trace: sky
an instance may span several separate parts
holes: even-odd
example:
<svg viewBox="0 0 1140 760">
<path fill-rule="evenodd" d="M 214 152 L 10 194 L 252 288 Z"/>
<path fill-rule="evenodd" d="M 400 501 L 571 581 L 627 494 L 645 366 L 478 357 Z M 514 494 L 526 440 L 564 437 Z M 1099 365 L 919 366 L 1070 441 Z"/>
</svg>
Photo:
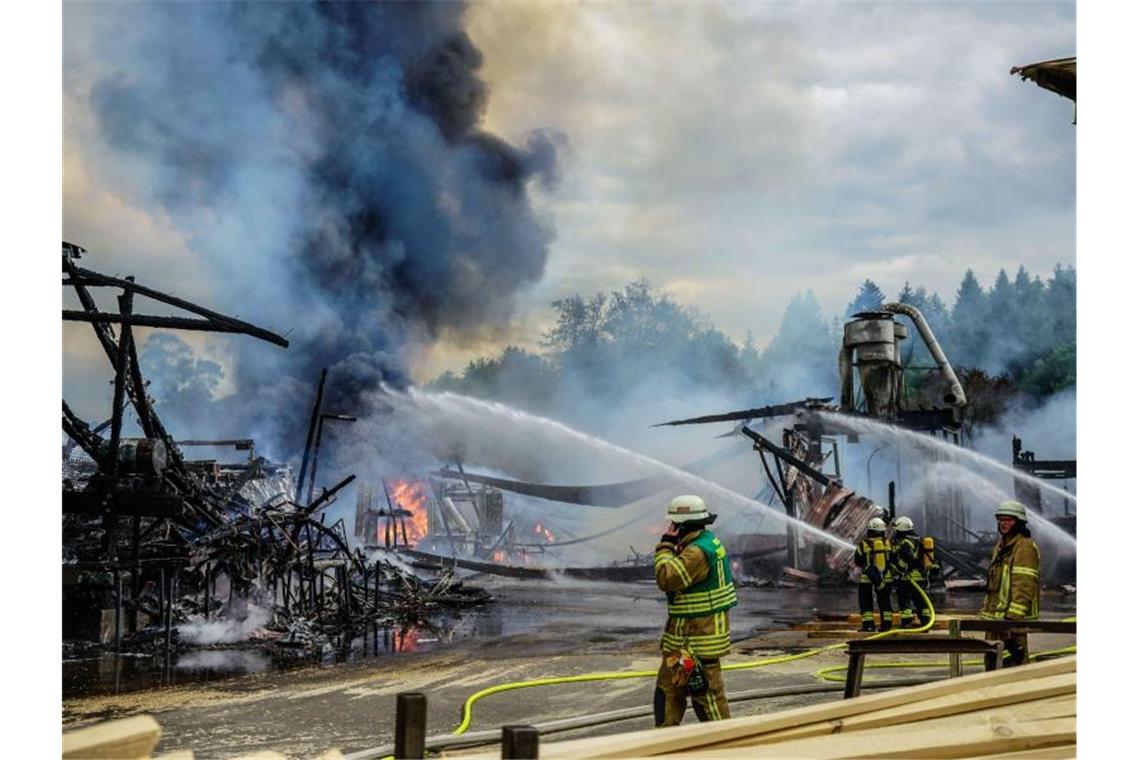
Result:
<svg viewBox="0 0 1140 760">
<path fill-rule="evenodd" d="M 740 343 L 750 331 L 762 347 L 772 337 L 791 295 L 810 288 L 828 316 L 839 315 L 865 277 L 893 296 L 907 280 L 940 294 L 948 304 L 968 267 L 988 286 L 1002 267 L 1012 274 L 1020 264 L 1045 278 L 1055 264 L 1075 264 L 1075 136 L 1072 103 L 1008 74 L 1010 66 L 1070 55 L 1076 50 L 1073 3 L 898 4 L 684 3 L 663 4 L 480 3 L 457 18 L 482 58 L 474 73 L 487 87 L 476 128 L 518 146 L 542 134 L 557 155 L 549 175 L 525 185 L 531 216 L 550 238 L 536 259 L 539 272 L 500 297 L 504 315 L 440 325 L 425 336 L 403 336 L 401 362 L 417 382 L 513 343 L 534 350 L 552 319 L 551 301 L 576 293 L 609 292 L 641 276 L 708 314 L 714 324 Z M 290 245 L 279 232 L 297 193 L 290 188 L 315 136 L 276 128 L 232 152 L 257 155 L 239 181 L 259 189 L 187 222 L 186 206 L 173 207 L 156 177 L 172 153 L 124 140 L 106 116 L 107 82 L 144 80 L 169 30 L 131 4 L 64 4 L 64 236 L 93 251 L 86 265 L 99 271 L 133 273 L 140 281 L 285 333 L 296 320 L 268 305 L 257 314 L 248 312 L 272 274 L 273 247 Z M 250 97 L 239 103 L 200 108 L 187 96 L 152 129 L 224 131 L 227 118 L 272 124 L 289 104 Z M 101 372 L 103 359 L 84 324 L 64 329 L 68 364 Z M 227 366 L 235 350 L 232 338 L 182 336 L 203 355 Z M 184 33 L 205 60 L 222 54 L 217 38 L 187 28 Z M 253 259 L 267 262 L 265 270 L 246 268 Z M 168 95 L 179 86 L 172 76 L 165 84 Z M 287 301 L 274 291 L 264 302 Z"/>
<path fill-rule="evenodd" d="M 827 315 L 840 314 L 864 278 L 871 278 L 893 297 L 907 280 L 939 293 L 949 304 L 968 266 L 989 286 L 1002 267 L 1012 275 L 1020 264 L 1040 274 L 1075 261 L 1075 138 L 1072 103 L 1008 74 L 1010 67 L 1075 54 L 1075 6 L 1071 3 L 888 4 L 854 3 L 566 4 L 474 5 L 467 27 L 486 57 L 483 71 L 493 90 L 485 122 L 508 138 L 535 128 L 556 128 L 567 137 L 561 183 L 553 193 L 536 195 L 539 206 L 554 218 L 558 236 L 544 278 L 525 298 L 523 309 L 541 315 L 544 304 L 567 293 L 605 291 L 641 275 L 710 314 L 715 324 L 739 341 L 751 329 L 762 346 L 771 336 L 792 293 L 811 288 Z"/>
</svg>

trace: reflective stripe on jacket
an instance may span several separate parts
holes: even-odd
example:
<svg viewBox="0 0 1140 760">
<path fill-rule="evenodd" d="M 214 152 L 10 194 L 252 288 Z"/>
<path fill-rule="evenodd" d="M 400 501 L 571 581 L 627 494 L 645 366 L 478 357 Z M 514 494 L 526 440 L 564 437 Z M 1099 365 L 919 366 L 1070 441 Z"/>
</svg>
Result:
<svg viewBox="0 0 1140 760">
<path fill-rule="evenodd" d="M 896 540 L 891 557 L 891 568 L 898 580 L 908 580 L 921 581 L 924 577 L 921 560 L 921 546 L 917 537 L 913 534 L 908 533 L 902 535 Z"/>
<path fill-rule="evenodd" d="M 979 617 L 985 619 L 1034 620 L 1038 618 L 1040 603 L 1040 552 L 1035 542 L 1029 537 L 1019 533 L 1010 538 L 1005 536 L 995 545 L 992 554 L 987 583 L 987 592 Z"/>
<path fill-rule="evenodd" d="M 685 554 L 696 549 L 702 553 L 707 571 L 704 578 L 696 579 L 682 590 L 669 593 L 668 612 L 673 617 L 695 617 L 708 615 L 726 610 L 736 605 L 737 598 L 729 561 L 725 547 L 715 535 L 705 529 L 687 545 L 675 559 L 681 560 Z"/>
<path fill-rule="evenodd" d="M 657 585 L 668 594 L 668 616 L 661 644 L 663 652 L 677 651 L 685 643 L 693 654 L 708 658 L 724 656 L 730 649 L 728 609 L 737 603 L 729 558 L 721 542 L 709 531 L 701 530 L 692 532 L 681 538 L 676 549 L 667 542 L 658 543 L 655 553 L 654 562 Z"/>
</svg>

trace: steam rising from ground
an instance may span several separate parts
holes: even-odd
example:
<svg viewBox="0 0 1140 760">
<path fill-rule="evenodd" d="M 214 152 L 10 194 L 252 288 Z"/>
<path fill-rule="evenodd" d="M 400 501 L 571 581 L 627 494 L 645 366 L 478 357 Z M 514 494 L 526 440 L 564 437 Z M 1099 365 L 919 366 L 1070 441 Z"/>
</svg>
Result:
<svg viewBox="0 0 1140 760">
<path fill-rule="evenodd" d="M 238 642 L 246 640 L 255 632 L 270 622 L 272 614 L 269 609 L 250 603 L 244 608 L 244 614 L 231 607 L 225 619 L 201 621 L 178 626 L 179 635 L 184 640 L 192 644 L 207 645 Z"/>
</svg>

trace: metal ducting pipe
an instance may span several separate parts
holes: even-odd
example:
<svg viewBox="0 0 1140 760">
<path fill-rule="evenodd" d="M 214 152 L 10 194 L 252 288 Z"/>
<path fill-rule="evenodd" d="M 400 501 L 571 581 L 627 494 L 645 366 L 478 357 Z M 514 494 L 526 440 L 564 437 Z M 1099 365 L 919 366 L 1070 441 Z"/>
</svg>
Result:
<svg viewBox="0 0 1140 760">
<path fill-rule="evenodd" d="M 883 311 L 907 315 L 915 325 L 923 340 L 943 375 L 949 384 L 949 392 L 945 397 L 946 401 L 962 408 L 967 402 L 963 387 L 920 311 L 912 305 L 899 303 L 889 303 L 882 306 Z"/>
</svg>

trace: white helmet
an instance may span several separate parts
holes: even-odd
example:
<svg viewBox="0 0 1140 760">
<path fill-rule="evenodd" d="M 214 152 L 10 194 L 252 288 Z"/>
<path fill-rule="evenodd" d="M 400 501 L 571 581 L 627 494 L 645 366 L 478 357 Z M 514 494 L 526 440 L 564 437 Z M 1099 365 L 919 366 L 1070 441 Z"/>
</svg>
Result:
<svg viewBox="0 0 1140 760">
<path fill-rule="evenodd" d="M 895 518 L 892 522 L 892 527 L 899 532 L 908 532 L 914 529 L 913 521 L 909 518 L 904 516 L 900 516 Z"/>
<path fill-rule="evenodd" d="M 995 516 L 999 517 L 1004 516 L 1014 517 L 1023 521 L 1027 521 L 1027 514 L 1025 506 L 1019 502 L 1010 500 L 1002 502 L 995 512 Z"/>
<path fill-rule="evenodd" d="M 681 523 L 702 520 L 712 517 L 705 503 L 701 497 L 694 495 L 682 495 L 673 499 L 670 503 L 667 510 L 667 517 L 674 523 Z"/>
<path fill-rule="evenodd" d="M 887 527 L 885 522 L 880 517 L 874 517 L 868 523 L 867 530 L 872 531 L 885 532 Z"/>
</svg>

